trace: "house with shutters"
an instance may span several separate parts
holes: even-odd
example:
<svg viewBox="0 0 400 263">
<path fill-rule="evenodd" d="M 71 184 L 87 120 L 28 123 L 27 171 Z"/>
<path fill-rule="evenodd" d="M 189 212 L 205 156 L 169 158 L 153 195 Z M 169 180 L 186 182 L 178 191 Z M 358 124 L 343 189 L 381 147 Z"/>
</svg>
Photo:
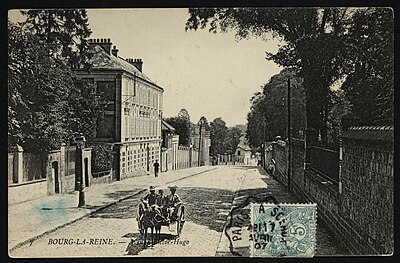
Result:
<svg viewBox="0 0 400 263">
<path fill-rule="evenodd" d="M 91 65 L 90 70 L 79 70 L 77 74 L 81 80 L 94 84 L 97 93 L 106 103 L 107 107 L 103 118 L 99 120 L 96 127 L 88 127 L 85 134 L 89 142 L 106 144 L 111 145 L 113 152 L 113 171 L 110 180 L 120 180 L 127 177 L 143 175 L 151 171 L 154 161 L 159 159 L 161 148 L 161 123 L 163 112 L 163 95 L 164 89 L 158 85 L 143 73 L 143 63 L 142 59 L 123 58 L 118 55 L 118 50 L 112 43 L 110 39 L 89 39 L 90 50 L 94 53 L 90 61 Z"/>
</svg>

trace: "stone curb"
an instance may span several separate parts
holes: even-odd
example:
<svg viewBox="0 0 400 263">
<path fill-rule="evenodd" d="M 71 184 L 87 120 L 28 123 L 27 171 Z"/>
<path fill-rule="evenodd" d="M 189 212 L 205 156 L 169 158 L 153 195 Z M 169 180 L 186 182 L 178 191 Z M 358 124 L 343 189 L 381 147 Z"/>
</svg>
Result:
<svg viewBox="0 0 400 263">
<path fill-rule="evenodd" d="M 130 198 L 140 194 L 146 191 L 148 189 L 146 188 L 145 188 L 127 196 L 121 198 L 99 207 L 81 216 L 61 225 L 60 225 L 41 234 L 28 239 L 19 243 L 10 249 L 9 250 L 9 256 L 11 257 L 10 253 L 15 250 L 23 246 L 33 242 L 38 239 L 43 237 L 44 236 L 74 223 L 85 218 L 90 216 L 95 213 L 100 211 L 113 205 Z M 167 184 L 175 182 L 194 176 L 211 171 L 217 169 L 217 167 L 209 169 L 193 174 L 191 174 L 175 180 L 164 183 Z M 156 185 L 159 186 L 161 185 Z"/>
</svg>

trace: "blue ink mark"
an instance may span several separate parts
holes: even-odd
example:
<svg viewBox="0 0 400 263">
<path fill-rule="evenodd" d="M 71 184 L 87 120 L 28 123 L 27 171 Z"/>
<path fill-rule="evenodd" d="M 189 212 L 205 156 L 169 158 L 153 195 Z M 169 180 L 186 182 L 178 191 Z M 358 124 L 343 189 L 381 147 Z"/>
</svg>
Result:
<svg viewBox="0 0 400 263">
<path fill-rule="evenodd" d="M 251 257 L 311 257 L 315 254 L 316 236 L 316 204 L 267 204 L 252 204 L 251 210 L 252 220 L 252 228 L 253 240 L 251 248 Z"/>
</svg>

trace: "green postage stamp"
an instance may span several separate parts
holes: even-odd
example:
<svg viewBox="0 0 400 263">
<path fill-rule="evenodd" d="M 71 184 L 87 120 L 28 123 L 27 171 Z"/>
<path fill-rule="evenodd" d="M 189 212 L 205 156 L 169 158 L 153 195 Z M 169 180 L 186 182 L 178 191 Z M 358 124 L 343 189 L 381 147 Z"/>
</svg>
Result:
<svg viewBox="0 0 400 263">
<path fill-rule="evenodd" d="M 316 204 L 280 204 L 252 203 L 251 208 L 252 233 L 251 237 L 250 252 L 251 257 L 313 257 L 315 253 L 316 237 L 316 221 L 317 209 Z"/>
</svg>

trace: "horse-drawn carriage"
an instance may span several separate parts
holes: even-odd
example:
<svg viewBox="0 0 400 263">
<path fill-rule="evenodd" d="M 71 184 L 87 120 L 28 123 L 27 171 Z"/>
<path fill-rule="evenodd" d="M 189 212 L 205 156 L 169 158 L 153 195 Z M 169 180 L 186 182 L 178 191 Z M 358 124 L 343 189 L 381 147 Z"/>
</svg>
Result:
<svg viewBox="0 0 400 263">
<path fill-rule="evenodd" d="M 174 233 L 177 237 L 179 237 L 183 228 L 185 220 L 185 209 L 184 204 L 180 203 L 173 207 L 173 211 L 171 216 L 168 221 L 167 219 L 166 211 L 162 209 L 156 205 L 148 206 L 146 202 L 142 202 L 138 204 L 137 215 L 137 219 L 138 229 L 141 235 L 144 235 L 144 246 L 146 245 L 146 241 L 147 231 L 150 227 L 151 232 L 151 236 L 152 244 L 154 244 L 153 232 L 155 229 L 156 238 L 160 239 L 161 226 L 168 226 L 169 231 Z"/>
</svg>

